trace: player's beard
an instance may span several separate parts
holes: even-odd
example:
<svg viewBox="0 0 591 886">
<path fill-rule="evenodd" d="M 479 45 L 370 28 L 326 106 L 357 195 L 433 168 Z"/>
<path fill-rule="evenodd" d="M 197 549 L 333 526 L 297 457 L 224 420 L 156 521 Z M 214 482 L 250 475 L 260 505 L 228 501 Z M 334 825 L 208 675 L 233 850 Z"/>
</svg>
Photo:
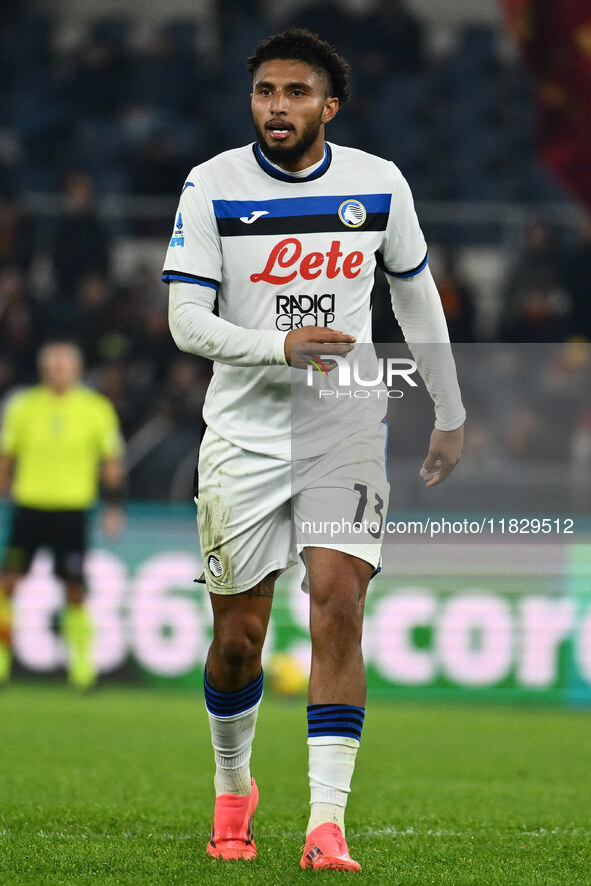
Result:
<svg viewBox="0 0 591 886">
<path fill-rule="evenodd" d="M 260 128 L 255 121 L 254 126 L 258 144 L 266 158 L 271 162 L 282 167 L 290 168 L 297 164 L 313 145 L 317 139 L 322 123 L 321 114 L 318 119 L 310 122 L 306 127 L 297 141 L 289 146 L 284 146 L 283 142 L 276 145 L 269 145 L 265 139 L 265 131 Z"/>
</svg>

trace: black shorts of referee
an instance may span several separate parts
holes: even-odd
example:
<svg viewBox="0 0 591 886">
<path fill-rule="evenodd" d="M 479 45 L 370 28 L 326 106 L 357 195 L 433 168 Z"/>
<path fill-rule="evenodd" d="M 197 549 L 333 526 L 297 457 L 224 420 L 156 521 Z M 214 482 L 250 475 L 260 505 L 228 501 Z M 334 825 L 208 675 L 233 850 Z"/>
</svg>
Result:
<svg viewBox="0 0 591 886">
<path fill-rule="evenodd" d="M 11 571 L 25 575 L 29 570 L 34 556 L 39 549 L 44 548 L 50 551 L 53 557 L 54 575 L 67 582 L 84 582 L 83 570 L 84 558 L 87 546 L 87 510 L 43 510 L 19 506 L 14 506 L 7 545 L 5 549 L 2 566 L 5 573 Z"/>
</svg>

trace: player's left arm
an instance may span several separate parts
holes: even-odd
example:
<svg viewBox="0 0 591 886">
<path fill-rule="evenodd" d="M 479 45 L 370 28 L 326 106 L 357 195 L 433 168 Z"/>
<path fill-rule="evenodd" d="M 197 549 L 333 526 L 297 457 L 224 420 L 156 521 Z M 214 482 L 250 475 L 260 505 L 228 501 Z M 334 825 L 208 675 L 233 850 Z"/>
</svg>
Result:
<svg viewBox="0 0 591 886">
<path fill-rule="evenodd" d="M 464 437 L 464 429 L 463 424 L 458 428 L 451 431 L 442 431 L 436 428 L 432 432 L 427 456 L 420 471 L 420 475 L 425 481 L 426 487 L 431 487 L 445 480 L 451 473 L 461 457 Z"/>
<path fill-rule="evenodd" d="M 445 317 L 439 294 L 428 265 L 428 251 L 416 214 L 411 192 L 407 182 L 396 167 L 391 167 L 394 171 L 391 208 L 381 251 L 382 266 L 386 273 L 391 292 L 392 308 L 415 360 L 418 370 L 433 401 L 435 413 L 435 428 L 431 436 L 428 453 L 419 473 L 428 487 L 437 485 L 448 477 L 461 457 L 465 411 L 463 406 Z"/>
<path fill-rule="evenodd" d="M 393 310 L 416 362 L 420 374 L 434 403 L 435 415 L 435 427 L 431 435 L 428 454 L 419 472 L 427 487 L 432 487 L 447 479 L 460 459 L 463 445 L 463 430 L 466 414 L 463 406 L 445 318 L 439 294 L 429 268 L 425 268 L 414 277 L 390 280 Z"/>
<path fill-rule="evenodd" d="M 127 489 L 126 483 L 127 479 L 124 455 L 124 444 L 116 412 L 111 402 L 102 396 L 96 403 L 98 427 L 98 436 L 101 494 L 103 505 L 101 516 L 102 528 L 106 534 L 113 537 L 119 535 L 123 531 L 125 523 L 124 507 Z"/>
<path fill-rule="evenodd" d="M 126 472 L 122 457 L 103 459 L 101 466 L 101 481 L 103 505 L 101 516 L 102 529 L 108 536 L 115 537 L 121 534 L 124 528 L 125 522 L 124 504 L 126 495 Z"/>
</svg>

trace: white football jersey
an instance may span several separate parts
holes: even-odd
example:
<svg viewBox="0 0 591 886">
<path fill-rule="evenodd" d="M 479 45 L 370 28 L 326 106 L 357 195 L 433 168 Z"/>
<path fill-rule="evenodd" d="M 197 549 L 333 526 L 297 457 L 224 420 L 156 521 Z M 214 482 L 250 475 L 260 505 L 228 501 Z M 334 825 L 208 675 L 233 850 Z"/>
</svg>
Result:
<svg viewBox="0 0 591 886">
<path fill-rule="evenodd" d="M 398 168 L 391 162 L 359 150 L 326 143 L 324 160 L 306 177 L 292 176 L 270 163 L 256 144 L 228 151 L 194 168 L 184 185 L 164 266 L 163 280 L 195 283 L 217 292 L 220 317 L 239 327 L 283 333 L 306 325 L 339 329 L 363 342 L 371 342 L 371 298 L 376 262 L 391 276 L 405 278 L 418 274 L 428 264 L 427 248 L 415 212 L 410 189 Z M 217 434 L 243 448 L 290 459 L 290 369 L 286 366 L 240 366 L 216 362 L 204 409 L 204 420 Z"/>
</svg>

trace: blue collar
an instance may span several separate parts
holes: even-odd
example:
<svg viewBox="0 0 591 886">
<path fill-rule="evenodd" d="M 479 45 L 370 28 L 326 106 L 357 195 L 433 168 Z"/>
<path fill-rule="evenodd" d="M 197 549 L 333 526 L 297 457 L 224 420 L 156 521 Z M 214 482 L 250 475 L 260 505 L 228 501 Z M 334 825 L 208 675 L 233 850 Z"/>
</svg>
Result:
<svg viewBox="0 0 591 886">
<path fill-rule="evenodd" d="M 306 177 L 297 177 L 281 171 L 268 161 L 264 155 L 258 143 L 253 143 L 253 152 L 257 162 L 264 172 L 276 179 L 287 182 L 295 183 L 308 182 L 316 179 L 322 176 L 328 169 L 331 163 L 332 157 L 332 152 L 329 145 L 325 143 L 325 149 L 324 158 L 319 167 Z"/>
</svg>

